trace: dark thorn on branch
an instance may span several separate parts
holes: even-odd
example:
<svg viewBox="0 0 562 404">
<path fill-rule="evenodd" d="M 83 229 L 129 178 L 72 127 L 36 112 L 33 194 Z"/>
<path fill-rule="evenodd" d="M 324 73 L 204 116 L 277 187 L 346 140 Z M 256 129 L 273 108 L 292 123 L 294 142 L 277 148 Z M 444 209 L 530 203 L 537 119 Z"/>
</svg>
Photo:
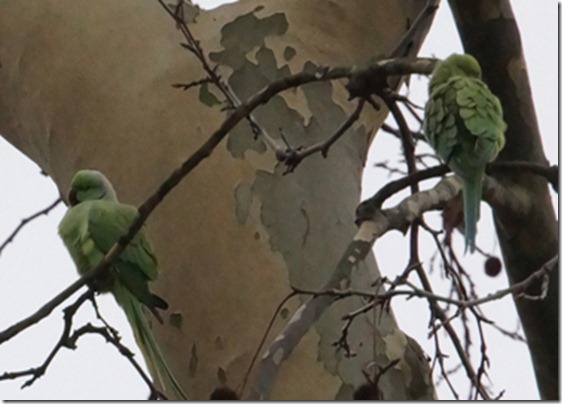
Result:
<svg viewBox="0 0 562 404">
<path fill-rule="evenodd" d="M 193 53 L 197 52 L 196 51 L 196 49 L 191 45 L 187 43 L 180 43 L 180 47 L 181 46 L 186 49 Z"/>
</svg>

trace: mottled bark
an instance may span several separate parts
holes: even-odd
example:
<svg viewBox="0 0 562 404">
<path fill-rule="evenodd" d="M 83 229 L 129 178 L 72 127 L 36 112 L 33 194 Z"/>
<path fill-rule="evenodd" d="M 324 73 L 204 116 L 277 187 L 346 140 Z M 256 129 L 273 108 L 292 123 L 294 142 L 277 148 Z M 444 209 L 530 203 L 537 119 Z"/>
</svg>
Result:
<svg viewBox="0 0 562 404">
<path fill-rule="evenodd" d="M 211 155 L 165 199 L 148 221 L 148 231 L 155 245 L 164 271 L 153 289 L 171 304 L 164 326 L 154 324 L 154 329 L 172 368 L 191 397 L 204 400 L 221 383 L 237 389 L 275 308 L 290 290 L 289 285 L 315 289 L 324 283 L 355 232 L 354 211 L 359 199 L 361 174 L 368 146 L 387 112 L 369 110 L 331 150 L 327 160 L 315 155 L 303 162 L 293 174 L 286 176 L 271 147 L 253 134 L 247 123 L 239 124 Z M 139 204 L 183 161 L 215 131 L 229 112 L 222 109 L 224 96 L 209 84 L 183 91 L 170 87 L 174 83 L 190 83 L 206 76 L 198 61 L 178 44 L 182 39 L 173 22 L 156 1 L 121 0 L 39 1 L 2 0 L 0 6 L 0 132 L 51 176 L 63 194 L 73 173 L 81 167 L 98 168 L 108 175 L 124 202 Z M 384 1 L 358 0 L 256 1 L 243 1 L 208 12 L 193 11 L 191 29 L 225 81 L 242 101 L 270 81 L 315 66 L 366 66 L 372 58 L 391 53 L 425 5 L 418 0 Z M 346 358 L 330 344 L 339 338 L 342 315 L 363 304 L 359 298 L 339 302 L 324 313 L 284 364 L 271 397 L 278 399 L 315 399 L 350 398 L 354 389 L 365 381 L 361 369 L 373 359 L 373 346 L 378 345 L 377 360 L 384 367 L 399 353 L 410 364 L 414 344 L 398 328 L 391 313 L 385 311 L 375 325 L 367 315 L 356 322 L 349 340 L 360 347 L 355 358 Z M 321 141 L 334 132 L 354 109 L 342 82 L 311 84 L 278 96 L 255 112 L 254 118 L 279 143 L 279 127 L 293 147 Z M 427 369 L 396 366 L 382 381 L 385 399 L 421 397 L 412 375 L 427 374 Z M 351 283 L 365 286 L 379 274 L 371 255 L 352 272 Z M 299 303 L 293 301 L 275 322 L 272 335 L 278 333 Z M 415 55 L 424 36 L 425 30 L 406 49 L 405 55 Z"/>
</svg>

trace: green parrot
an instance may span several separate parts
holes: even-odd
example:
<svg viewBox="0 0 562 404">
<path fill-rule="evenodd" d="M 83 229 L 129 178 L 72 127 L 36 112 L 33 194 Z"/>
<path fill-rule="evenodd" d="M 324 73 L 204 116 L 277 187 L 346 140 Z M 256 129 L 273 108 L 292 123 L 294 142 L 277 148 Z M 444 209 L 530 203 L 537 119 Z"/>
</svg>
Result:
<svg viewBox="0 0 562 404">
<path fill-rule="evenodd" d="M 138 215 L 137 207 L 120 203 L 110 182 L 101 172 L 93 170 L 79 170 L 72 179 L 68 196 L 69 208 L 59 225 L 59 233 L 81 276 L 96 267 L 115 242 L 123 235 Z M 162 321 L 157 309 L 165 309 L 169 306 L 163 299 L 149 291 L 148 282 L 156 279 L 159 271 L 158 263 L 151 244 L 141 229 L 102 279 L 95 279 L 93 286 L 100 292 L 111 292 L 124 311 L 132 329 L 137 343 L 151 372 L 156 375 L 164 391 L 174 393 L 176 399 L 187 399 L 167 364 L 151 331 L 143 306 L 152 312 L 161 323 Z"/>
<path fill-rule="evenodd" d="M 429 83 L 429 98 L 425 107 L 425 115 L 423 130 L 428 141 L 437 153 L 461 180 L 463 185 L 462 195 L 463 199 L 465 250 L 475 251 L 476 225 L 479 217 L 482 186 L 486 165 L 495 159 L 505 144 L 504 132 L 508 129 L 503 119 L 502 107 L 498 98 L 492 94 L 488 87 L 481 79 L 481 69 L 477 60 L 471 55 L 454 54 L 437 63 Z"/>
</svg>

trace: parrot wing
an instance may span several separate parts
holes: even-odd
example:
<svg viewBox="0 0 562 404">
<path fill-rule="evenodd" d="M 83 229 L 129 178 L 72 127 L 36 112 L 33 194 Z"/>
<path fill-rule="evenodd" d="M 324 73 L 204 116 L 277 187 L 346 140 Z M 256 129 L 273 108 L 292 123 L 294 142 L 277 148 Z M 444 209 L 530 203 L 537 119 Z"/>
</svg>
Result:
<svg viewBox="0 0 562 404">
<path fill-rule="evenodd" d="M 504 133 L 507 127 L 503 119 L 503 112 L 499 99 L 491 93 L 486 84 L 479 80 L 468 78 L 458 78 L 454 84 L 456 91 L 456 103 L 458 107 L 458 112 L 466 129 L 477 138 L 473 151 L 476 158 L 485 165 L 495 159 L 505 143 Z"/>
<path fill-rule="evenodd" d="M 439 156 L 445 161 L 449 161 L 458 141 L 458 131 L 457 127 L 458 115 L 458 107 L 456 107 L 454 90 L 446 83 L 435 86 L 425 107 L 425 117 L 423 125 L 423 130 L 426 135 L 428 141 Z"/>
<path fill-rule="evenodd" d="M 133 294 L 143 304 L 161 321 L 156 308 L 165 309 L 169 306 L 163 299 L 151 293 L 148 287 L 148 282 L 156 279 L 158 275 L 158 263 L 151 244 L 142 228 L 117 259 L 114 266 L 118 278 Z M 105 255 L 113 245 L 127 230 L 138 214 L 136 207 L 111 201 L 97 200 L 84 202 L 76 207 L 83 205 L 88 206 L 87 233 L 98 251 Z"/>
<path fill-rule="evenodd" d="M 148 281 L 156 279 L 158 275 L 158 264 L 151 244 L 141 229 L 117 259 L 115 266 L 117 278 L 112 290 L 116 300 L 123 308 L 131 326 L 137 342 L 144 355 L 147 365 L 157 377 L 163 387 L 167 390 L 171 390 L 177 398 L 188 399 L 184 393 L 169 367 L 156 342 L 145 317 L 140 303 L 144 304 L 155 316 L 162 323 L 162 319 L 155 308 L 167 309 L 168 305 L 163 299 L 151 293 L 148 288 Z M 98 201 L 91 202 L 88 228 L 92 239 L 101 251 L 107 253 L 112 246 L 125 232 L 138 215 L 136 207 L 109 201 Z"/>
<path fill-rule="evenodd" d="M 105 176 L 97 171 L 81 170 L 73 178 L 69 195 L 69 201 L 72 206 L 68 209 L 59 226 L 59 233 L 77 266 L 79 272 L 83 275 L 97 266 L 115 243 L 122 237 L 138 215 L 136 207 L 119 203 L 111 185 Z M 175 398 L 188 399 L 172 373 L 152 333 L 150 325 L 145 316 L 144 307 L 150 309 L 158 320 L 162 321 L 156 309 L 169 307 L 166 302 L 149 291 L 148 282 L 158 277 L 158 263 L 151 245 L 142 228 L 115 261 L 110 270 L 94 280 L 100 291 L 111 291 L 117 302 L 123 309 L 131 326 L 135 339 L 145 358 L 147 365 L 156 376 L 165 389 L 173 392 Z"/>
<path fill-rule="evenodd" d="M 505 143 L 504 133 L 507 126 L 503 120 L 503 112 L 499 99 L 493 95 L 484 82 L 479 79 L 456 73 L 444 81 L 434 81 L 431 87 L 429 100 L 426 105 L 423 129 L 428 141 L 437 153 L 463 181 L 464 230 L 467 249 L 474 253 L 475 247 L 476 224 L 479 219 L 479 210 L 485 166 L 495 159 Z"/>
<path fill-rule="evenodd" d="M 435 149 L 436 153 L 448 163 L 453 157 L 458 156 L 465 161 L 455 165 L 463 167 L 480 167 L 495 159 L 505 143 L 504 133 L 506 125 L 502 117 L 502 109 L 498 98 L 493 95 L 482 81 L 472 78 L 461 76 L 453 76 L 446 82 L 435 86 L 426 105 L 426 117 L 424 121 L 424 131 L 431 146 Z M 457 173 L 462 176 L 462 171 Z"/>
</svg>

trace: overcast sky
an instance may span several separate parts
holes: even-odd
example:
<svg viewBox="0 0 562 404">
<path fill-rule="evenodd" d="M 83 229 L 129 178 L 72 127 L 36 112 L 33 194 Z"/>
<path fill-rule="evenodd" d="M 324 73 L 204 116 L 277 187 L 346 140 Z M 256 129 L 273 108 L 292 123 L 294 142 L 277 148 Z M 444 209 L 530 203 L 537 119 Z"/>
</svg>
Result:
<svg viewBox="0 0 562 404">
<path fill-rule="evenodd" d="M 28 315 L 76 279 L 75 269 L 56 233 L 56 227 L 66 209 L 61 205 L 47 217 L 42 217 L 25 229 L 0 257 L 0 331 Z M 132 367 L 111 347 L 95 335 L 80 340 L 77 351 L 63 350 L 49 368 L 48 373 L 30 388 L 19 390 L 23 380 L 0 382 L 0 398 L 16 400 L 37 399 L 147 399 L 147 389 Z M 557 35 L 558 8 L 555 0 L 512 0 L 513 6 L 522 36 L 538 118 L 547 157 L 553 163 L 558 163 L 558 56 Z M 58 197 L 56 188 L 49 178 L 41 176 L 37 166 L 0 137 L 0 188 L 3 192 L 0 220 L 0 243 L 15 228 L 21 219 L 45 207 Z M 527 349 L 523 343 L 509 340 L 491 328 L 486 328 L 486 334 L 491 365 L 489 372 L 495 394 L 505 389 L 504 399 L 538 399 Z M 61 332 L 62 316 L 59 309 L 47 319 L 0 347 L 0 372 L 24 369 L 41 364 Z M 462 51 L 447 4 L 444 0 L 420 55 L 442 57 Z M 398 320 L 403 330 L 418 340 L 430 355 L 434 345 L 427 338 L 427 309 L 417 301 L 397 301 L 393 305 Z M 374 248 L 382 274 L 393 277 L 404 268 L 407 257 L 403 252 L 407 247 L 406 239 L 398 232 L 384 237 Z M 373 163 L 387 158 L 390 149 L 398 159 L 400 149 L 396 141 L 380 133 L 370 153 L 364 181 L 364 196 L 372 195 L 387 178 L 385 172 L 372 168 Z M 482 257 L 469 257 L 464 261 L 476 278 L 481 296 L 508 285 L 504 274 L 492 279 L 483 275 Z M 509 298 L 483 308 L 486 314 L 508 330 L 516 331 L 518 325 L 513 304 Z M 127 345 L 133 347 L 134 341 L 125 318 L 110 296 L 100 298 L 103 313 L 121 332 Z M 490 222 L 489 208 L 482 208 L 483 218 L 479 225 L 478 242 L 500 255 Z M 426 79 L 413 78 L 410 97 L 421 105 L 426 98 Z M 458 384 L 461 397 L 466 397 L 467 389 L 462 370 L 451 378 Z M 86 323 L 93 319 L 92 313 L 84 309 L 77 318 Z M 452 398 L 445 385 L 439 384 L 440 399 Z M 421 240 L 427 248 L 423 251 L 434 251 L 429 240 Z M 210 7 L 224 1 L 199 1 Z M 456 235 L 458 245 L 462 247 L 462 238 Z"/>
</svg>

